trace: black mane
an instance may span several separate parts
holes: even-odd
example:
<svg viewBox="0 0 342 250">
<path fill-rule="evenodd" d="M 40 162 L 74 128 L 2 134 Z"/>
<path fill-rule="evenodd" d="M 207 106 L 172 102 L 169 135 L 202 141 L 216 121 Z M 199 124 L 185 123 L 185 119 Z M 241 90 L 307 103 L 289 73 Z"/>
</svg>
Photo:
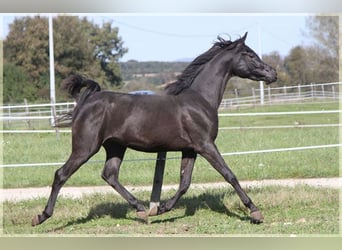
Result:
<svg viewBox="0 0 342 250">
<path fill-rule="evenodd" d="M 226 40 L 218 36 L 217 40 L 212 47 L 207 51 L 200 55 L 191 62 L 185 69 L 175 82 L 172 83 L 165 87 L 166 93 L 170 95 L 177 95 L 185 89 L 189 88 L 193 81 L 203 68 L 203 66 L 216 56 L 220 52 L 224 49 L 231 47 L 230 49 L 234 48 L 237 41 L 233 42 L 230 40 Z"/>
</svg>

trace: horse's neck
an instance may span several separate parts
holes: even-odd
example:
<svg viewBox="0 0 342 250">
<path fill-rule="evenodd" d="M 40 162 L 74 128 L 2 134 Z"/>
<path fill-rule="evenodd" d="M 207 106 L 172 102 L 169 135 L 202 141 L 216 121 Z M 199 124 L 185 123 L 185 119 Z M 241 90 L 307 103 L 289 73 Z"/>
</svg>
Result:
<svg viewBox="0 0 342 250">
<path fill-rule="evenodd" d="M 219 106 L 222 100 L 226 85 L 230 77 L 231 77 L 230 70 L 226 68 L 227 63 L 224 63 L 217 59 L 214 63 L 209 65 L 199 73 L 190 88 L 194 90 L 204 98 L 213 108 L 218 109 Z"/>
</svg>

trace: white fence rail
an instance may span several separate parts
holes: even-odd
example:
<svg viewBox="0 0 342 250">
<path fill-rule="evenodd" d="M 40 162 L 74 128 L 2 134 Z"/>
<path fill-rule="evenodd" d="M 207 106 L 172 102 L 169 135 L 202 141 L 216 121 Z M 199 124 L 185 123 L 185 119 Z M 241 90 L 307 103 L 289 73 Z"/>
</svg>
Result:
<svg viewBox="0 0 342 250">
<path fill-rule="evenodd" d="M 291 115 L 324 114 L 335 114 L 342 113 L 342 110 L 320 110 L 316 111 L 301 111 L 279 112 L 268 112 L 238 113 L 219 113 L 218 116 L 221 117 L 232 117 L 255 116 L 274 116 Z M 310 128 L 317 127 L 333 127 L 342 126 L 339 124 L 317 124 L 303 125 L 297 124 L 299 125 L 288 125 L 274 126 L 268 127 L 270 126 L 248 127 L 220 127 L 219 130 L 236 129 L 251 129 L 276 128 L 305 128 L 312 127 Z M 4 130 L 0 130 L 0 132 L 4 134 L 25 133 L 56 133 L 58 130 L 44 129 L 33 129 L 29 130 L 25 129 L 6 129 Z M 19 117 L 12 117 L 6 121 L 21 120 L 26 120 L 30 121 L 36 119 L 49 119 L 52 117 L 48 116 L 35 117 L 27 116 L 21 116 L 23 117 L 17 116 Z M 69 129 L 59 129 L 58 132 L 65 133 L 69 133 L 72 131 Z"/>
<path fill-rule="evenodd" d="M 273 87 L 269 86 L 264 89 L 264 98 L 263 103 L 267 105 L 294 102 L 319 101 L 317 102 L 328 101 L 338 101 L 341 97 L 339 93 L 339 89 L 341 82 L 337 82 L 333 83 L 315 84 L 303 85 L 291 86 L 277 87 Z M 252 88 L 249 94 L 244 94 L 243 97 L 238 89 L 234 89 L 234 97 L 232 98 L 223 99 L 220 106 L 220 109 L 225 109 L 232 108 L 236 106 L 255 105 L 259 105 L 261 101 L 260 89 L 256 89 Z"/>
<path fill-rule="evenodd" d="M 285 103 L 292 102 L 316 101 L 320 102 L 333 101 L 338 101 L 341 97 L 339 90 L 340 82 L 334 82 L 336 83 L 315 84 L 279 87 L 273 88 L 269 87 L 265 89 L 264 98 L 264 105 Z M 4 126 L 12 124 L 20 121 L 25 122 L 28 127 L 32 128 L 34 124 L 30 121 L 37 120 L 48 120 L 46 121 L 53 119 L 51 111 L 51 107 L 54 106 L 57 116 L 63 113 L 71 111 L 75 107 L 75 102 L 66 102 L 62 103 L 58 103 L 54 105 L 50 104 L 16 105 L 8 105 L 0 106 L 1 115 L 0 120 L 4 121 Z M 235 90 L 235 97 L 231 98 L 223 99 L 220 106 L 220 109 L 227 109 L 247 105 L 260 105 L 260 89 L 252 89 L 250 96 L 240 96 L 238 90 Z"/>
<path fill-rule="evenodd" d="M 256 150 L 239 152 L 230 152 L 222 153 L 222 156 L 242 155 L 251 154 L 271 153 L 276 152 L 282 152 L 304 150 L 308 150 L 328 148 L 332 148 L 341 147 L 342 144 L 329 144 L 327 145 L 313 145 L 298 147 Z M 323 110 L 321 111 L 308 111 L 286 112 L 273 112 L 251 113 L 241 113 L 233 114 L 229 113 L 223 114 L 219 114 L 219 116 L 249 116 L 288 115 L 318 114 L 332 114 L 341 113 L 341 110 Z M 309 125 L 291 125 L 271 126 L 249 127 L 220 127 L 219 130 L 236 129 L 263 129 L 271 127 L 276 129 L 283 128 L 297 128 L 299 127 L 304 128 L 337 127 L 342 125 L 340 124 L 311 124 Z M 0 168 L 32 167 L 60 166 L 64 164 L 63 162 L 55 162 L 53 163 L 29 163 L 7 164 L 0 165 Z M 2 133 L 55 133 L 55 130 L 3 130 Z M 155 160 L 155 158 L 143 158 L 145 159 L 125 160 L 126 161 L 138 161 Z M 69 129 L 68 129 L 58 131 L 63 132 L 69 133 L 72 131 Z M 98 163 L 101 161 L 91 161 L 88 163 Z M 170 158 L 169 156 L 168 160 L 173 159 L 181 159 L 179 158 Z"/>
<path fill-rule="evenodd" d="M 272 149 L 256 150 L 251 151 L 233 152 L 221 153 L 222 156 L 231 156 L 237 155 L 256 154 L 266 153 L 285 152 L 291 151 L 308 150 L 327 148 L 332 148 L 341 147 L 342 145 L 342 144 L 330 144 L 326 145 L 321 145 L 305 146 L 301 147 L 283 148 Z M 30 163 L 8 164 L 4 164 L 0 165 L 0 168 L 8 168 L 29 167 L 44 167 L 61 166 L 66 162 L 55 162 L 53 163 Z M 132 161 L 154 161 L 157 159 L 155 158 L 145 158 L 141 159 L 129 159 L 123 160 L 127 162 Z M 179 157 L 167 157 L 166 160 L 177 159 L 182 159 Z M 104 161 L 90 161 L 87 163 L 104 163 Z"/>
<path fill-rule="evenodd" d="M 0 106 L 0 113 L 1 111 L 0 121 L 3 121 L 3 127 L 6 129 L 12 128 L 13 129 L 34 129 L 45 128 L 51 125 L 51 121 L 55 120 L 52 114 L 56 114 L 57 117 L 62 114 L 72 111 L 76 104 L 75 102 L 63 102 L 65 103 L 49 104 L 36 104 L 28 105 L 30 104 L 20 105 L 9 105 Z M 55 112 L 51 112 L 52 107 L 54 108 Z"/>
<path fill-rule="evenodd" d="M 54 106 L 56 110 L 56 115 L 61 114 L 72 110 L 76 104 L 75 102 L 66 102 L 64 103 L 51 104 L 47 104 L 15 105 L 8 105 L 0 106 L 0 109 L 2 109 L 2 115 L 0 118 L 5 121 L 10 120 L 20 120 L 20 117 L 22 120 L 33 119 L 42 119 L 42 120 L 51 118 L 51 107 Z"/>
</svg>

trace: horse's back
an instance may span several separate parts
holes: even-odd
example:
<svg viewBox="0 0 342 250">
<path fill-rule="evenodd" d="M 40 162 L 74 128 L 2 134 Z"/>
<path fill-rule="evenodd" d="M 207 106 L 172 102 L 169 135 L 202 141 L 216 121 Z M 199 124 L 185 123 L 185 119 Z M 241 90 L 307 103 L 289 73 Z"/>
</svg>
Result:
<svg viewBox="0 0 342 250">
<path fill-rule="evenodd" d="M 83 104 L 83 109 L 77 122 L 78 130 L 82 127 L 93 134 L 103 142 L 108 140 L 112 140 L 125 146 L 139 150 L 152 152 L 157 151 L 167 151 L 180 150 L 183 148 L 191 148 L 194 137 L 200 137 L 203 131 L 216 137 L 216 131 L 217 123 L 215 117 L 208 117 L 208 113 L 206 109 L 206 104 L 199 104 L 200 100 L 192 99 L 190 95 L 185 98 L 180 96 L 162 95 L 135 95 L 111 92 L 98 92 L 88 98 L 86 103 Z"/>
</svg>

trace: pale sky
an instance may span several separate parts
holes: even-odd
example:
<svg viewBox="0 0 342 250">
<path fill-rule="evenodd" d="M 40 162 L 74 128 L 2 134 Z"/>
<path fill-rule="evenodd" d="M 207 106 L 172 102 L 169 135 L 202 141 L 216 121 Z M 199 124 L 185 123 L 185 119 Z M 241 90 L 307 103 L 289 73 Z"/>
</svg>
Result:
<svg viewBox="0 0 342 250">
<path fill-rule="evenodd" d="M 130 15 L 116 14 L 80 14 L 99 24 L 105 21 L 112 21 L 114 26 L 119 27 L 119 35 L 123 38 L 124 44 L 129 50 L 120 61 L 126 61 L 132 59 L 140 61 L 173 61 L 186 58 L 191 59 L 204 52 L 211 47 L 218 34 L 227 40 L 230 36 L 233 41 L 248 32 L 246 44 L 258 53 L 266 54 L 276 50 L 283 56 L 287 55 L 291 48 L 298 45 L 304 45 L 310 43 L 309 38 L 303 34 L 306 33 L 306 20 L 309 15 L 303 14 L 280 14 L 256 14 L 185 14 L 180 15 L 160 14 L 143 14 Z M 9 15 L 3 16 L 3 37 L 8 33 L 8 24 L 13 21 L 13 15 Z"/>
</svg>

